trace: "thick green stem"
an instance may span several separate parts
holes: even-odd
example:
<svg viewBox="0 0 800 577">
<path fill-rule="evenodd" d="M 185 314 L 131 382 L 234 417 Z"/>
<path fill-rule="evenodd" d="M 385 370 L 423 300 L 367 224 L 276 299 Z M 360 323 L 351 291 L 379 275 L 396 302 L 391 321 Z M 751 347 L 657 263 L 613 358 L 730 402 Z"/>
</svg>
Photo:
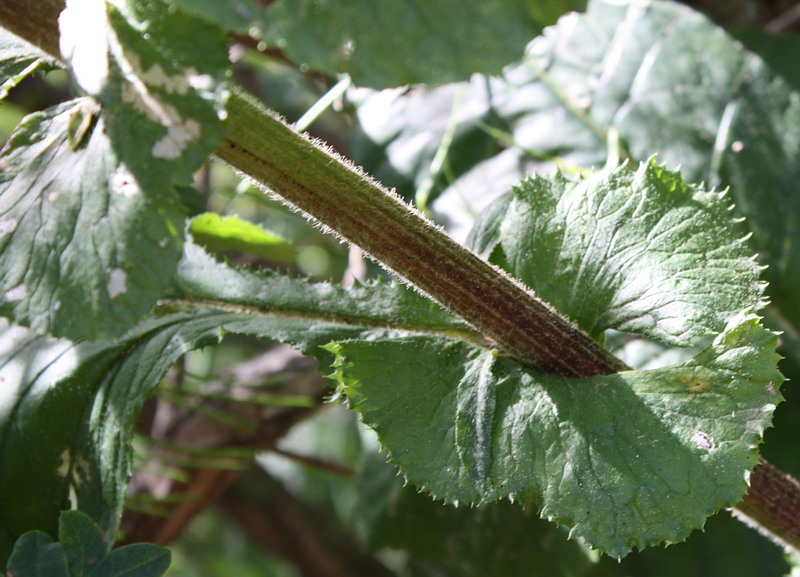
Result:
<svg viewBox="0 0 800 577">
<path fill-rule="evenodd" d="M 216 153 L 219 157 L 263 184 L 293 205 L 372 255 L 377 260 L 446 307 L 458 314 L 497 344 L 502 351 L 526 364 L 563 375 L 609 374 L 622 369 L 621 364 L 575 326 L 499 269 L 487 263 L 460 245 L 393 194 L 342 158 L 305 138 L 244 93 L 235 91 L 229 103 L 230 137 Z"/>
</svg>

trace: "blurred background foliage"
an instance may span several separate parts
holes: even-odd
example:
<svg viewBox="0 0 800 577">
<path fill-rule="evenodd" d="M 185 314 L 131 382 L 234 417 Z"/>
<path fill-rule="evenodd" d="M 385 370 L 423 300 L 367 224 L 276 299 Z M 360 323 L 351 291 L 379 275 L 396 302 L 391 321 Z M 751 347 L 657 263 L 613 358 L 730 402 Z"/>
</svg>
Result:
<svg viewBox="0 0 800 577">
<path fill-rule="evenodd" d="M 480 575 L 620 577 L 786 575 L 790 569 L 780 549 L 723 511 L 709 520 L 705 532 L 696 532 L 687 542 L 632 554 L 620 562 L 598 557 L 532 512 L 507 503 L 475 508 L 448 508 L 405 486 L 393 467 L 384 463 L 372 434 L 339 405 L 321 401 L 333 393 L 321 379 L 310 392 L 293 390 L 294 373 L 284 363 L 266 370 L 253 369 L 252 361 L 270 354 L 273 344 L 237 337 L 190 355 L 172 371 L 143 416 L 142 442 L 137 444 L 140 470 L 171 481 L 165 494 L 132 491 L 129 517 L 148 516 L 147 540 L 161 540 L 157 529 L 178 516 L 186 522 L 168 538 L 175 558 L 169 574 L 175 577 L 377 575 L 448 577 Z M 426 87 L 340 89 L 307 129 L 416 204 L 462 241 L 475 215 L 529 170 L 574 170 L 603 164 L 609 153 L 605 126 L 592 134 L 552 110 L 565 108 L 553 99 L 552 87 L 539 83 L 529 67 L 512 64 L 499 76 L 474 75 L 462 82 Z M 317 279 L 348 283 L 384 274 L 380 268 L 240 177 L 225 165 L 212 159 L 195 177 L 204 210 L 256 224 L 293 248 L 278 258 L 229 246 L 209 247 L 240 265 L 274 267 Z M 231 49 L 235 79 L 294 123 L 346 77 L 335 73 L 340 61 L 313 66 L 315 56 L 296 48 L 319 40 L 320 30 L 287 20 L 287 2 L 278 2 L 282 24 L 264 37 L 232 36 Z M 794 336 L 786 334 L 782 370 L 790 379 L 762 452 L 781 469 L 800 477 L 800 395 L 793 384 L 800 374 Z M 798 7 L 789 0 L 706 1 L 691 3 L 723 25 L 795 32 Z M 0 136 L 4 141 L 24 115 L 72 96 L 67 74 L 55 70 L 25 80 L 0 107 Z M 169 458 L 152 449 L 176 441 L 169 435 L 188 419 L 185 412 L 165 410 L 164 405 L 181 408 L 205 420 L 204 432 L 219 424 L 239 433 L 213 439 L 256 449 L 257 457 L 207 446 Z M 237 422 L 226 408 L 231 401 L 296 411 L 279 433 L 271 432 L 267 448 L 247 437 L 248 421 Z M 590 97 L 580 82 L 605 50 L 602 38 L 585 38 L 584 53 L 569 52 L 562 72 L 574 76 L 568 102 Z M 502 52 L 505 63 L 522 57 L 529 36 L 575 4 L 541 1 L 543 18 L 516 29 Z M 182 492 L 202 470 L 216 474 L 202 493 Z M 172 503 L 198 502 L 193 511 L 176 514 Z M 247 384 L 238 379 L 246 370 L 259 377 Z M 341 42 L 338 29 L 325 42 Z M 247 389 L 243 401 L 237 398 L 236 387 Z M 706 38 L 691 38 L 701 47 Z"/>
</svg>

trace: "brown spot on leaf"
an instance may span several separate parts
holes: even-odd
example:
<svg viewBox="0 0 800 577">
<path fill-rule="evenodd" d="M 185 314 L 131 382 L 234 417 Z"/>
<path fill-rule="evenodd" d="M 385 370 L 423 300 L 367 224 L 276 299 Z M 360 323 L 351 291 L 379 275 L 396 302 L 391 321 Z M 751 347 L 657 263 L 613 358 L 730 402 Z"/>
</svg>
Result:
<svg viewBox="0 0 800 577">
<path fill-rule="evenodd" d="M 690 383 L 689 388 L 689 392 L 694 393 L 699 393 L 706 392 L 710 388 L 709 383 L 705 381 L 695 380 Z"/>
</svg>

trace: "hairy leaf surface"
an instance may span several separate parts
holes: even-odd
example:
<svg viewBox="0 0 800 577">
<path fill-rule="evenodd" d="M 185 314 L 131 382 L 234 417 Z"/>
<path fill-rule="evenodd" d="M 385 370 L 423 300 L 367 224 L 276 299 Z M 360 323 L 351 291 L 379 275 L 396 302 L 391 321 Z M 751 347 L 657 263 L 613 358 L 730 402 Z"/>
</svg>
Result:
<svg viewBox="0 0 800 577">
<path fill-rule="evenodd" d="M 39 331 L 74 338 L 96 338 L 119 334 L 129 329 L 174 282 L 174 271 L 180 256 L 183 211 L 169 182 L 145 192 L 127 166 L 114 151 L 105 132 L 105 120 L 98 116 L 99 107 L 92 98 L 82 98 L 27 117 L 14 133 L 0 156 L 0 314 Z"/>
<path fill-rule="evenodd" d="M 411 482 L 440 499 L 458 503 L 488 502 L 506 497 L 540 506 L 542 515 L 570 528 L 573 535 L 614 556 L 623 556 L 632 549 L 683 539 L 719 508 L 736 505 L 746 489 L 746 472 L 756 464 L 755 447 L 779 397 L 773 387 L 783 380 L 776 368 L 775 335 L 762 328 L 754 316 L 737 316 L 709 347 L 691 361 L 661 370 L 624 372 L 604 377 L 570 379 L 529 372 L 488 352 L 455 341 L 409 336 L 369 343 L 345 341 L 330 347 L 339 357 L 338 377 L 351 404 L 378 433 L 391 458 Z M 491 403 L 481 402 L 472 391 L 480 390 L 488 372 L 492 381 Z"/>
<path fill-rule="evenodd" d="M 747 249 L 743 231 L 739 230 L 725 194 L 700 189 L 684 183 L 679 173 L 670 171 L 651 162 L 643 163 L 635 173 L 623 167 L 575 181 L 562 176 L 533 176 L 516 186 L 510 199 L 502 200 L 478 222 L 470 241 L 479 253 L 501 265 L 594 337 L 611 328 L 647 336 L 673 345 L 688 346 L 696 337 L 716 334 L 730 317 L 749 306 L 758 305 L 764 286 L 759 280 L 761 269 Z"/>
<path fill-rule="evenodd" d="M 759 268 L 744 248 L 724 196 L 685 185 L 679 176 L 648 162 L 633 174 L 623 167 L 572 181 L 561 176 L 531 178 L 479 220 L 473 238 L 476 248 L 510 270 L 597 337 L 607 328 L 630 330 L 674 344 L 687 345 L 704 335 L 716 335 L 714 341 L 691 359 L 672 366 L 575 380 L 526 370 L 491 352 L 450 338 L 410 335 L 373 342 L 340 341 L 327 347 L 337 355 L 337 377 L 353 408 L 376 430 L 392 458 L 412 483 L 449 502 L 474 503 L 508 498 L 538 504 L 543 515 L 565 525 L 592 545 L 615 556 L 659 542 L 681 540 L 717 509 L 736 504 L 746 489 L 745 478 L 755 462 L 755 448 L 779 398 L 776 387 L 784 379 L 777 370 L 776 335 L 762 328 L 751 310 L 762 305 Z"/>
</svg>

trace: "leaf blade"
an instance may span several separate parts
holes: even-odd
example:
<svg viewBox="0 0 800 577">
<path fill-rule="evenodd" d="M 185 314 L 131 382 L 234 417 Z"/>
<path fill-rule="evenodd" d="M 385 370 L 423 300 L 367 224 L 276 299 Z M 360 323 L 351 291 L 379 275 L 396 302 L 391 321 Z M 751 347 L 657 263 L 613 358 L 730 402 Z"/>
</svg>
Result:
<svg viewBox="0 0 800 577">
<path fill-rule="evenodd" d="M 356 84 L 378 88 L 417 83 L 440 83 L 467 78 L 474 72 L 495 73 L 504 65 L 518 57 L 525 43 L 558 15 L 570 9 L 582 9 L 584 2 L 559 2 L 533 5 L 513 0 L 472 5 L 446 0 L 424 3 L 350 0 L 342 3 L 281 0 L 268 8 L 265 41 L 285 48 L 290 58 L 331 74 L 349 72 Z"/>
<path fill-rule="evenodd" d="M 439 498 L 455 502 L 493 501 L 504 497 L 541 506 L 543 516 L 569 527 L 573 534 L 613 556 L 622 557 L 632 549 L 684 538 L 718 508 L 735 505 L 746 490 L 745 473 L 755 465 L 755 447 L 778 397 L 771 386 L 783 379 L 776 370 L 775 335 L 760 327 L 756 316 L 737 317 L 700 358 L 675 367 L 575 380 L 528 372 L 500 359 L 494 369 L 496 400 L 493 422 L 492 462 L 480 483 L 474 483 L 475 469 L 460 462 L 455 417 L 458 407 L 455 384 L 466 377 L 468 365 L 486 354 L 455 343 L 437 342 L 421 337 L 406 337 L 380 343 L 339 342 L 336 346 L 341 382 L 350 403 L 376 432 L 408 480 Z M 757 359 L 756 370 L 733 378 L 743 365 L 743 358 Z"/>
<path fill-rule="evenodd" d="M 117 335 L 129 329 L 169 287 L 179 258 L 183 215 L 173 190 L 163 187 L 145 194 L 125 164 L 116 156 L 104 132 L 104 119 L 96 117 L 95 101 L 85 97 L 27 117 L 16 130 L 0 157 L 4 167 L 0 177 L 0 284 L 0 313 L 40 332 L 76 338 L 95 338 Z M 74 130 L 74 118 L 81 117 L 79 134 Z"/>
<path fill-rule="evenodd" d="M 494 228 L 477 222 L 476 227 L 484 232 L 472 236 L 474 244 L 491 247 L 493 260 L 532 288 L 534 292 L 596 338 L 609 329 L 635 333 L 673 345 L 688 346 L 699 337 L 718 333 L 730 317 L 746 307 L 761 308 L 765 285 L 759 279 L 761 269 L 750 254 L 724 194 L 702 190 L 684 183 L 679 173 L 668 171 L 651 160 L 632 173 L 623 167 L 574 182 L 559 175 L 552 177 L 533 176 L 514 189 L 512 200 L 503 214 L 487 213 L 488 217 L 503 223 Z"/>
</svg>

